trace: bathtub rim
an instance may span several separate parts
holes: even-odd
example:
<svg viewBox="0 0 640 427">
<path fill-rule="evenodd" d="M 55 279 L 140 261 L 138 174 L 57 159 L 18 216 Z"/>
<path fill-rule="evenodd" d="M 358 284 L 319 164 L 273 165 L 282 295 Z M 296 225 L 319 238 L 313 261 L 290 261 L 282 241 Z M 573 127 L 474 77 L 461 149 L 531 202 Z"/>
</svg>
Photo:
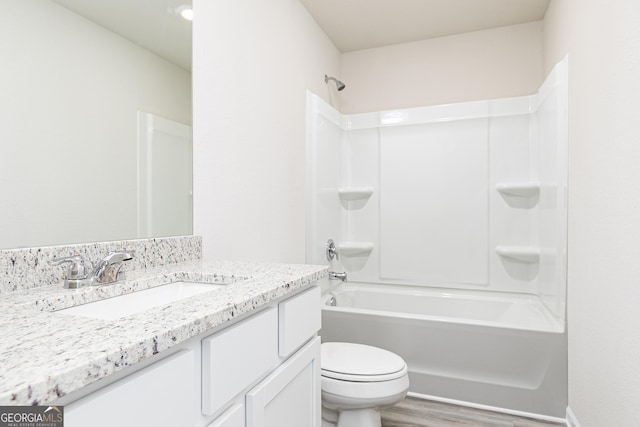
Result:
<svg viewBox="0 0 640 427">
<path fill-rule="evenodd" d="M 321 309 L 330 312 L 337 312 L 366 315 L 409 320 L 419 320 L 432 321 L 438 323 L 450 323 L 468 326 L 487 327 L 518 331 L 562 334 L 566 333 L 566 325 L 553 315 L 542 301 L 538 295 L 521 293 L 513 293 L 493 291 L 483 291 L 397 284 L 362 282 L 344 282 L 324 291 L 321 300 Z M 406 313 L 391 311 L 328 305 L 328 301 L 333 295 L 341 292 L 363 290 L 381 293 L 395 293 L 399 292 L 404 294 L 423 295 L 435 297 L 471 297 L 475 299 L 490 301 L 504 301 L 530 304 L 534 304 L 542 313 L 548 328 L 534 327 L 504 322 L 420 314 Z"/>
</svg>

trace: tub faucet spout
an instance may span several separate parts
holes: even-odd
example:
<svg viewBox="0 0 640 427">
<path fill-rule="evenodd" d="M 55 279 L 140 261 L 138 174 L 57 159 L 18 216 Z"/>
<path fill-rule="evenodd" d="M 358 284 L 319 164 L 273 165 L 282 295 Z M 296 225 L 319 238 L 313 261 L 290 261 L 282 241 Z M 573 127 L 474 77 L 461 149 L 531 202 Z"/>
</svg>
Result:
<svg viewBox="0 0 640 427">
<path fill-rule="evenodd" d="M 340 273 L 329 271 L 329 279 L 332 280 L 340 280 L 344 282 L 347 281 L 347 274 L 346 272 Z"/>
</svg>

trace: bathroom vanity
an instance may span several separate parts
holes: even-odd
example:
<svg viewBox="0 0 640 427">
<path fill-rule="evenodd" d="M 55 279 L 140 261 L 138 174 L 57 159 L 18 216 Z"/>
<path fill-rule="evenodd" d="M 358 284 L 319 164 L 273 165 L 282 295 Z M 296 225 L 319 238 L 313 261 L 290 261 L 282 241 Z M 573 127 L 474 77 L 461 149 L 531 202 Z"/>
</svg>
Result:
<svg viewBox="0 0 640 427">
<path fill-rule="evenodd" d="M 316 333 L 320 328 L 319 287 L 314 286 L 278 303 L 271 303 L 230 326 L 210 334 L 204 334 L 179 345 L 153 363 L 141 369 L 129 368 L 126 376 L 65 406 L 66 426 L 102 426 L 125 425 L 242 427 L 247 426 L 319 426 L 320 385 L 319 380 L 319 362 L 320 340 Z"/>
<path fill-rule="evenodd" d="M 320 290 L 318 284 L 326 275 L 326 268 L 319 266 L 222 262 L 207 264 L 196 261 L 130 271 L 126 280 L 112 285 L 73 290 L 56 284 L 4 293 L 0 301 L 1 311 L 7 320 L 0 325 L 4 342 L 0 348 L 0 405 L 64 405 L 65 426 L 210 426 L 223 427 L 258 426 L 320 426 L 320 340 L 317 333 L 320 328 Z M 65 309 L 83 304 L 87 307 L 106 298 L 114 300 L 179 281 L 213 284 L 212 290 L 113 319 L 104 317 L 98 305 L 87 314 L 65 313 Z"/>
</svg>

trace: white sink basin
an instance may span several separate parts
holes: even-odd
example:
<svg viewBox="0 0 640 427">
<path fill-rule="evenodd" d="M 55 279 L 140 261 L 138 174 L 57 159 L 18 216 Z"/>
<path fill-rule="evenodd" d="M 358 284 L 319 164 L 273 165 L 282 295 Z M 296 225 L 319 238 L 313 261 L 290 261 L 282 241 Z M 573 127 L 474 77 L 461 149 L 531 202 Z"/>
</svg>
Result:
<svg viewBox="0 0 640 427">
<path fill-rule="evenodd" d="M 181 281 L 106 299 L 69 308 L 57 311 L 60 314 L 86 317 L 109 320 L 113 320 L 150 309 L 154 307 L 165 305 L 196 295 L 218 289 L 227 285 L 190 282 Z"/>
</svg>

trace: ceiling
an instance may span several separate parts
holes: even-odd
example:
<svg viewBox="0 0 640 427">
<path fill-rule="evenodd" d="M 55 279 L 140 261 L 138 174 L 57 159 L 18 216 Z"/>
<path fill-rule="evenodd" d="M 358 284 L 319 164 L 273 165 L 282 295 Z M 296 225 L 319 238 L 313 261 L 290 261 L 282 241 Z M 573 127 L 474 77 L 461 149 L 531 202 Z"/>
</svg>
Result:
<svg viewBox="0 0 640 427">
<path fill-rule="evenodd" d="M 542 20 L 551 0 L 300 0 L 321 27 L 341 52 L 347 52 L 493 28 Z M 108 0 L 98 1 L 76 0 L 51 0 L 71 10 L 186 69 L 191 70 L 191 23 L 181 18 L 175 10 L 182 5 L 190 5 L 192 0 Z"/>
<path fill-rule="evenodd" d="M 51 0 L 73 11 L 144 48 L 153 52 L 187 70 L 191 70 L 191 23 L 182 18 L 176 10 L 183 5 L 191 5 L 191 0 L 103 0 L 99 1 L 77 0 Z"/>
<path fill-rule="evenodd" d="M 421 40 L 541 20 L 544 16 L 550 0 L 300 0 L 312 16 L 341 52 L 347 52 Z"/>
</svg>

